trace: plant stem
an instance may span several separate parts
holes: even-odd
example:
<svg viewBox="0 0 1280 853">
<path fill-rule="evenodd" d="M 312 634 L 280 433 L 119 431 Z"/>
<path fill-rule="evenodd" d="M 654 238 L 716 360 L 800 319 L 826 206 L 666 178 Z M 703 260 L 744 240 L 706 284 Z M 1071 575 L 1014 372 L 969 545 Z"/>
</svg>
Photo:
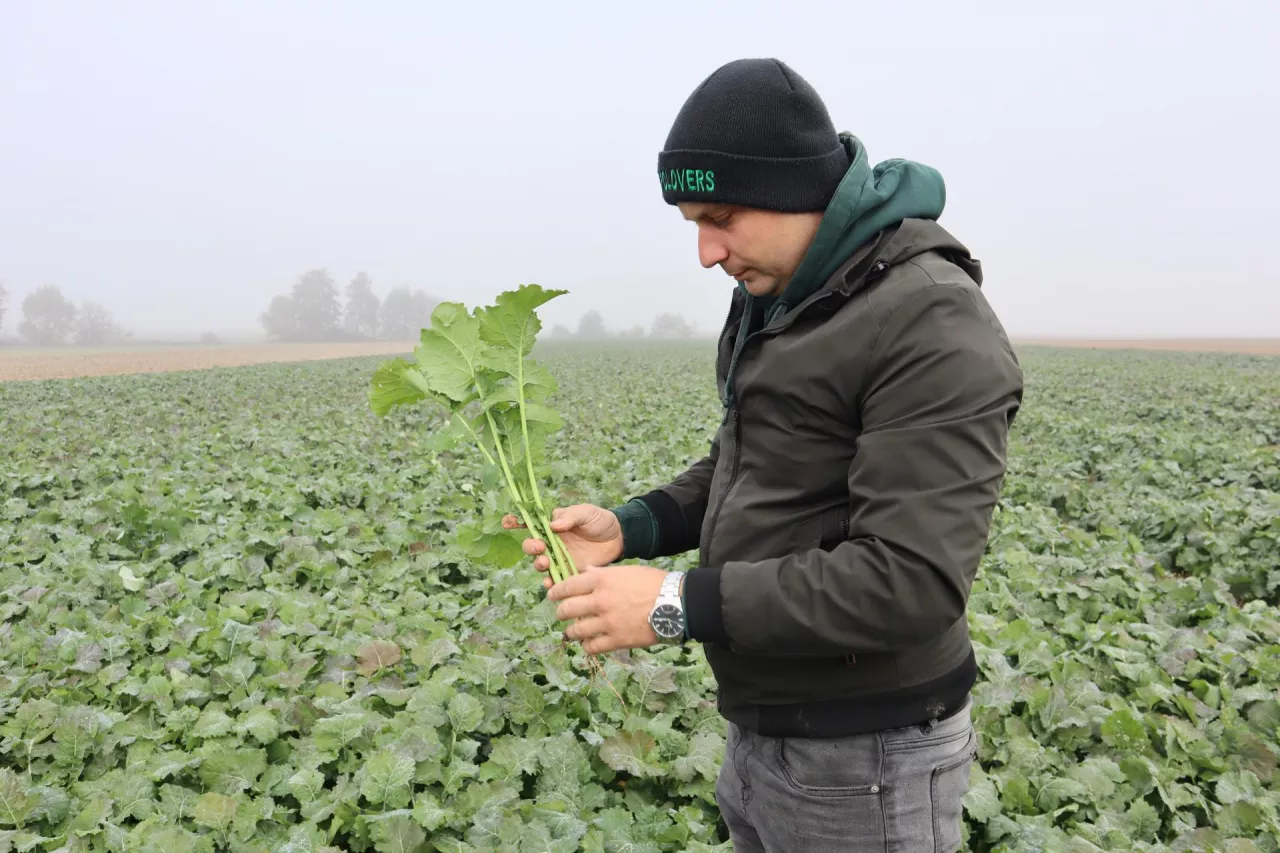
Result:
<svg viewBox="0 0 1280 853">
<path fill-rule="evenodd" d="M 540 520 L 547 530 L 549 535 L 545 541 L 557 552 L 563 562 L 563 572 L 565 576 L 577 574 L 578 570 L 572 559 L 565 548 L 559 536 L 552 531 L 551 524 L 544 510 L 541 514 Z"/>
<path fill-rule="evenodd" d="M 576 574 L 576 568 L 559 538 L 552 530 L 550 523 L 542 506 L 535 482 L 530 482 L 538 505 L 537 520 L 541 523 L 540 527 L 534 524 L 530 516 L 527 499 L 520 490 L 506 461 L 492 414 L 486 411 L 486 419 L 494 439 L 494 446 L 498 459 L 490 452 L 482 438 L 459 412 L 452 413 L 471 437 L 489 464 L 501 467 L 510 493 L 515 503 L 523 524 L 536 536 L 546 542 L 553 553 L 548 555 L 551 563 L 549 571 L 554 582 L 560 583 L 570 574 Z M 526 458 L 529 453 L 526 439 Z"/>
<path fill-rule="evenodd" d="M 524 360 L 523 353 L 516 352 L 517 372 L 516 380 L 518 407 L 520 415 L 523 446 L 528 478 L 534 501 L 539 513 L 546 515 L 537 481 L 528 435 L 528 427 L 523 376 Z"/>
<path fill-rule="evenodd" d="M 560 564 L 560 557 L 549 529 L 544 531 L 536 527 L 531 523 L 525 501 L 519 490 L 503 449 L 496 423 L 490 411 L 486 410 L 485 415 L 491 434 L 493 435 L 499 463 L 507 481 L 509 490 L 518 503 L 522 518 L 527 528 L 547 542 L 550 550 L 549 557 L 550 562 L 549 571 L 554 582 L 558 583 L 564 580 L 566 576 L 563 568 Z"/>
<path fill-rule="evenodd" d="M 577 569 L 559 537 L 553 532 L 540 491 L 533 463 L 533 459 L 528 434 L 528 426 L 523 376 L 525 361 L 522 353 L 517 353 L 518 366 L 516 380 L 518 405 L 521 419 L 522 438 L 528 479 L 533 499 L 541 521 L 547 532 L 545 540 L 550 548 L 558 555 L 563 564 L 562 579 L 572 574 L 577 574 Z"/>
</svg>

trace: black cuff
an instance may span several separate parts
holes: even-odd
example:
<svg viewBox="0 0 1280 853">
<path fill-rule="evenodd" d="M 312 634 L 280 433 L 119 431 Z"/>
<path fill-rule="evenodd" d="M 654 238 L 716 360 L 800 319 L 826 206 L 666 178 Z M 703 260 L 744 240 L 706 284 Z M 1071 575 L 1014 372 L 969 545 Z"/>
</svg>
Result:
<svg viewBox="0 0 1280 853">
<path fill-rule="evenodd" d="M 688 571 L 684 583 L 684 595 L 688 635 L 691 640 L 728 645 L 730 641 L 725 628 L 721 607 L 722 601 L 720 588 L 721 568 L 702 567 Z"/>
<path fill-rule="evenodd" d="M 667 492 L 658 488 L 637 498 L 643 501 L 653 515 L 656 528 L 656 539 L 651 550 L 655 556 L 671 556 L 696 549 L 699 544 L 702 516 L 705 511 L 705 501 L 700 501 L 694 505 L 683 509 Z"/>
</svg>

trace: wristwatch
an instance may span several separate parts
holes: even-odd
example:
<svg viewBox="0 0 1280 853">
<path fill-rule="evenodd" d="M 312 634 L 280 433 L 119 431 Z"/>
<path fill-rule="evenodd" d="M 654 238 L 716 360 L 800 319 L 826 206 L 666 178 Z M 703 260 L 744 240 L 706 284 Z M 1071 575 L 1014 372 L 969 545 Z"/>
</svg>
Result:
<svg viewBox="0 0 1280 853">
<path fill-rule="evenodd" d="M 682 641 L 685 635 L 686 619 L 680 595 L 684 572 L 670 572 L 665 577 L 649 616 L 649 623 L 661 643 L 674 644 Z"/>
</svg>

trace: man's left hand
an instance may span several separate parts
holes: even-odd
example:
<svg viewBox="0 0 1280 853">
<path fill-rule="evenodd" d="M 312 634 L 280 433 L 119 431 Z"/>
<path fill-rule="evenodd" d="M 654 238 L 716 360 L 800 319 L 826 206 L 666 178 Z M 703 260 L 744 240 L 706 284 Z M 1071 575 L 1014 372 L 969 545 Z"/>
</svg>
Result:
<svg viewBox="0 0 1280 853">
<path fill-rule="evenodd" d="M 659 639 L 649 623 L 649 617 L 667 572 L 654 567 L 639 565 L 620 565 L 608 567 L 591 567 L 552 586 L 548 592 L 548 599 L 559 602 L 556 613 L 557 619 L 574 622 L 566 629 L 565 636 L 570 639 L 583 641 L 583 650 L 589 654 L 602 654 L 617 649 L 646 647 L 657 644 Z"/>
</svg>

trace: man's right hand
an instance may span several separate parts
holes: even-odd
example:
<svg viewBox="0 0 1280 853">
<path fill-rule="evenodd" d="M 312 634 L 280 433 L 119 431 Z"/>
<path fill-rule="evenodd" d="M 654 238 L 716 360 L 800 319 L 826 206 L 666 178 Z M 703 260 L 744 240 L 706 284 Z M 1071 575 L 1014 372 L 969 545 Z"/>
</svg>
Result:
<svg viewBox="0 0 1280 853">
<path fill-rule="evenodd" d="M 581 504 L 553 510 L 550 522 L 552 532 L 557 534 L 578 571 L 583 571 L 589 566 L 606 566 L 620 559 L 623 553 L 622 530 L 616 516 L 609 510 L 589 504 Z M 551 563 L 547 555 L 547 544 L 541 539 L 530 537 L 523 542 L 523 551 L 534 558 L 534 566 L 538 571 L 547 572 Z M 515 515 L 508 515 L 503 518 L 503 528 L 516 529 L 525 527 Z M 543 578 L 543 587 L 549 589 L 554 584 L 548 575 Z"/>
</svg>

